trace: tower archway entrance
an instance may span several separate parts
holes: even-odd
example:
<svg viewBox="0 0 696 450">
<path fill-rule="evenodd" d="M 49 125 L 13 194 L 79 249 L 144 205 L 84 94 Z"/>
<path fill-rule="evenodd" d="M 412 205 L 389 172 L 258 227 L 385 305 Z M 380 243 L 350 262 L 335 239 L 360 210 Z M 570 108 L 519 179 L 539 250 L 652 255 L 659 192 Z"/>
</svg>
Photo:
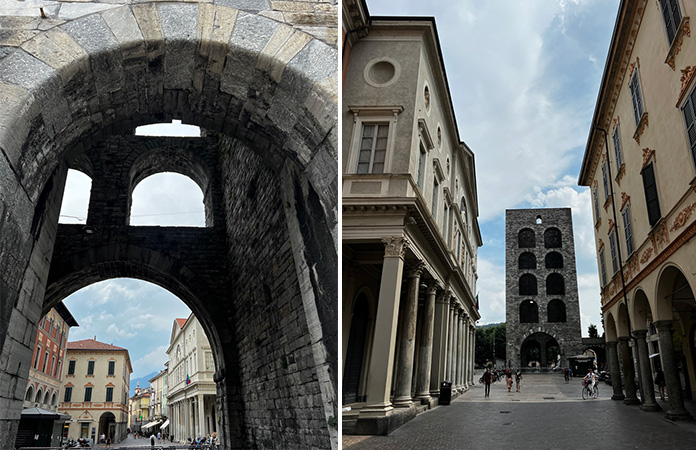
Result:
<svg viewBox="0 0 696 450">
<path fill-rule="evenodd" d="M 543 332 L 537 332 L 527 337 L 523 342 L 521 348 L 521 359 L 523 367 L 550 367 L 556 364 L 558 357 L 561 353 L 560 347 L 556 339 L 552 336 Z"/>
<path fill-rule="evenodd" d="M 224 448 L 273 448 L 336 447 L 337 430 L 328 424 L 337 416 L 336 388 L 337 358 L 337 206 L 337 162 L 336 158 L 337 70 L 335 45 L 288 24 L 271 19 L 262 11 L 244 11 L 208 3 L 144 2 L 137 5 L 109 5 L 108 11 L 84 14 L 46 32 L 31 33 L 17 50 L 0 55 L 0 90 L 4 104 L 0 116 L 0 334 L 0 384 L 14 388 L 0 392 L 0 400 L 10 408 L 0 421 L 0 428 L 9 432 L 0 449 L 12 447 L 24 396 L 33 339 L 39 318 L 66 296 L 87 284 L 113 277 L 133 277 L 161 285 L 183 300 L 196 313 L 215 348 L 218 428 Z M 202 187 L 206 212 L 206 228 L 129 226 L 131 191 L 140 179 L 164 170 L 187 175 Z M 78 169 L 93 179 L 86 225 L 57 224 L 67 169 Z M 134 136 L 135 126 L 177 119 L 205 130 L 202 137 L 181 138 Z M 294 423 L 290 434 L 282 423 Z"/>
</svg>

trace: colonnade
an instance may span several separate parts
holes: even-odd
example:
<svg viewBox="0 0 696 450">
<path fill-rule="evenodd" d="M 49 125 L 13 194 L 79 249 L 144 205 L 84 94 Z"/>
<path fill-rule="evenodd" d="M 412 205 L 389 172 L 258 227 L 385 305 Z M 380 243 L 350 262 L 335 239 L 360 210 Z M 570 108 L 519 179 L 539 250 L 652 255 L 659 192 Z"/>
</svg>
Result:
<svg viewBox="0 0 696 450">
<path fill-rule="evenodd" d="M 425 264 L 420 261 L 405 262 L 405 250 L 407 243 L 406 238 L 385 238 L 386 245 L 374 331 L 373 347 L 369 357 L 366 397 L 366 404 L 360 414 L 385 415 L 395 408 L 408 408 L 416 404 L 429 404 L 440 395 L 440 383 L 445 380 L 452 382 L 452 393 L 462 392 L 473 384 L 475 321 L 462 299 L 458 298 L 450 287 L 445 287 L 433 278 L 425 279 Z M 402 300 L 401 287 L 404 275 L 406 279 L 406 291 Z M 473 307 L 473 299 L 469 299 L 469 307 Z M 422 281 L 426 288 L 422 289 Z"/>
<path fill-rule="evenodd" d="M 167 407 L 170 419 L 170 428 L 169 433 L 174 436 L 174 441 L 184 443 L 190 438 L 204 437 L 211 432 L 206 427 L 207 416 L 210 416 L 205 406 L 205 399 L 206 395 L 199 394 L 186 398 L 179 399 L 169 403 Z"/>
</svg>

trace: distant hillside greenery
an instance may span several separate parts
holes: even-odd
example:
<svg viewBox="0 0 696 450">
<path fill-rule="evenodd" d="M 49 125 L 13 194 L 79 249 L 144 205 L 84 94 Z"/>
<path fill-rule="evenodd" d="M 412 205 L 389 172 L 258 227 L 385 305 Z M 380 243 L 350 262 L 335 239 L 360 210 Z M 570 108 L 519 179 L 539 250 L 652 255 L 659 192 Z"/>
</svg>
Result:
<svg viewBox="0 0 696 450">
<path fill-rule="evenodd" d="M 506 359 L 506 326 L 504 322 L 497 324 L 488 324 L 477 327 L 476 331 L 475 354 L 475 365 L 482 366 L 488 363 L 494 363 L 495 359 Z"/>
</svg>

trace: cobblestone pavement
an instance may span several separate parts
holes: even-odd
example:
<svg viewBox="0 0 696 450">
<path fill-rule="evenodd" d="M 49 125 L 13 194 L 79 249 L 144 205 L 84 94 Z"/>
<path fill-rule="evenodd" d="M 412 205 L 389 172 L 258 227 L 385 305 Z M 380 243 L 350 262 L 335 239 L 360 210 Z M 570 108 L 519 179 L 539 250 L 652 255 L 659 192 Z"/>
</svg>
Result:
<svg viewBox="0 0 696 450">
<path fill-rule="evenodd" d="M 582 400 L 580 379 L 576 378 L 566 385 L 561 374 L 529 374 L 524 377 L 520 393 L 508 392 L 503 381 L 492 384 L 490 398 L 484 398 L 483 386 L 478 384 L 446 406 L 441 406 L 420 415 L 388 436 L 343 436 L 342 450 L 485 449 L 496 447 L 506 450 L 527 449 L 562 450 L 608 448 L 613 449 L 677 449 L 696 448 L 696 422 L 669 422 L 664 417 L 664 412 L 643 412 L 636 406 L 628 406 L 610 399 L 612 392 L 611 386 L 599 382 L 600 395 L 598 399 Z M 696 417 L 696 406 L 690 401 L 686 408 Z M 669 403 L 658 398 L 658 403 L 666 410 Z"/>
</svg>

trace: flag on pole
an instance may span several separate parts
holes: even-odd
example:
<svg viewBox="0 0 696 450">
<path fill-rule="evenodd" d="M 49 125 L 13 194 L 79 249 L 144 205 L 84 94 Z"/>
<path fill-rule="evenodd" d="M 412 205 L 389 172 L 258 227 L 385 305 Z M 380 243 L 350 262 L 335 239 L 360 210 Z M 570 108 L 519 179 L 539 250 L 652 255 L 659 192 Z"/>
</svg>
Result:
<svg viewBox="0 0 696 450">
<path fill-rule="evenodd" d="M 475 299 L 475 306 L 478 311 L 479 308 L 479 295 L 477 292 Z"/>
<path fill-rule="evenodd" d="M 188 372 L 186 376 L 186 380 L 185 384 L 187 385 L 191 383 L 191 382 Z"/>
</svg>

